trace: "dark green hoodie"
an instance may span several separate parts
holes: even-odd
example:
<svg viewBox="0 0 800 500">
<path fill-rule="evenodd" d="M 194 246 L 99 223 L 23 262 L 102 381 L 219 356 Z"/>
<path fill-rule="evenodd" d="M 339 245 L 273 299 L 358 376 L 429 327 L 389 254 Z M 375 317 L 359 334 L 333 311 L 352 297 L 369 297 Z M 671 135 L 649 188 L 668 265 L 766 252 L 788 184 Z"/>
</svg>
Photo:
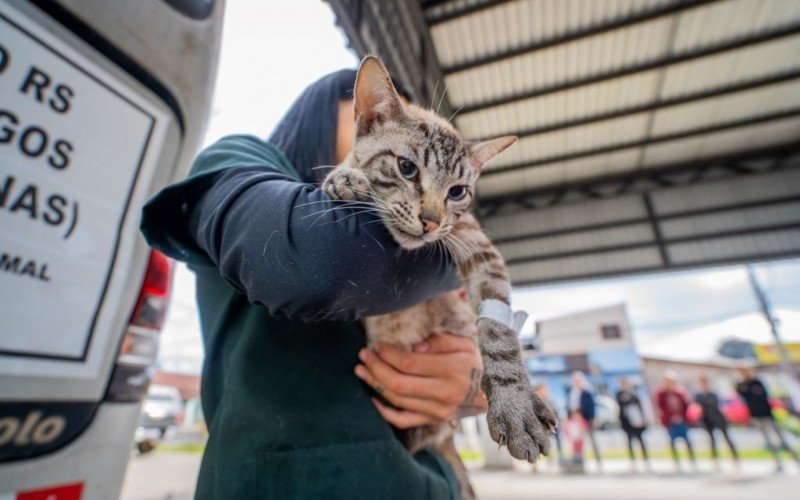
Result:
<svg viewBox="0 0 800 500">
<path fill-rule="evenodd" d="M 212 145 L 198 157 L 187 180 L 165 188 L 144 207 L 142 229 L 152 247 L 188 264 L 197 276 L 197 298 L 205 348 L 201 393 L 210 435 L 198 479 L 196 499 L 304 498 L 431 499 L 457 498 L 457 485 L 448 463 L 429 449 L 411 457 L 395 439 L 391 429 L 372 406 L 366 387 L 351 373 L 366 339 L 357 318 L 399 310 L 458 286 L 454 269 L 440 254 L 400 252 L 383 226 L 372 214 L 337 208 L 323 192 L 302 181 L 281 151 L 254 136 L 232 136 Z"/>
</svg>

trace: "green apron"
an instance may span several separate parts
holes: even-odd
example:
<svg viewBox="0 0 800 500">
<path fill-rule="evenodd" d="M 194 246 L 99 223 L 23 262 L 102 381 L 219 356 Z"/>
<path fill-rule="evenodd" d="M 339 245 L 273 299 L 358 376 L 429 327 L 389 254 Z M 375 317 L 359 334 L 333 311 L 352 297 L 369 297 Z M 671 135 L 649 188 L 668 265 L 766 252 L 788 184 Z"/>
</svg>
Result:
<svg viewBox="0 0 800 500">
<path fill-rule="evenodd" d="M 142 229 L 152 246 L 188 264 L 197 277 L 197 299 L 205 349 L 201 394 L 209 435 L 197 484 L 196 499 L 248 499 L 252 498 L 289 499 L 446 499 L 458 497 L 458 486 L 450 466 L 433 450 L 424 450 L 412 458 L 396 440 L 391 429 L 373 407 L 366 386 L 352 374 L 359 349 L 365 346 L 365 334 L 359 322 L 330 322 L 308 323 L 270 316 L 266 308 L 252 304 L 223 279 L 208 257 L 198 249 L 187 232 L 187 222 L 193 203 L 206 191 L 221 170 L 238 166 L 262 165 L 299 178 L 281 151 L 264 142 L 244 137 L 213 145 L 198 157 L 187 180 L 166 188 L 145 206 Z"/>
</svg>

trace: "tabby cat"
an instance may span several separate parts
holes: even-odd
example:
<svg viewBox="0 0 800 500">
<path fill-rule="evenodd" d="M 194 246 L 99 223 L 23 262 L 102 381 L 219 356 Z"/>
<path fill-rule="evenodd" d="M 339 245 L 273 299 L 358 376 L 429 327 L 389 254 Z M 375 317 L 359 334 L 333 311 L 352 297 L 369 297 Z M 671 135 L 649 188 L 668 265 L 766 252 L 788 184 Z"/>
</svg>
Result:
<svg viewBox="0 0 800 500">
<path fill-rule="evenodd" d="M 444 245 L 457 263 L 471 306 L 454 291 L 400 312 L 365 319 L 369 344 L 382 342 L 408 348 L 436 333 L 450 332 L 477 337 L 484 365 L 481 384 L 489 403 L 487 419 L 491 437 L 517 458 L 532 461 L 549 451 L 549 436 L 556 423 L 555 417 L 531 388 L 527 372 L 523 365 L 516 331 L 508 324 L 475 315 L 482 303 L 489 298 L 509 305 L 510 282 L 502 256 L 483 232 L 474 216 L 468 210 L 482 166 L 517 140 L 513 135 L 476 143 L 464 141 L 450 123 L 433 112 L 413 105 L 403 105 L 384 66 L 377 58 L 368 56 L 360 64 L 355 87 L 356 138 L 352 152 L 344 162 L 330 172 L 323 182 L 323 189 L 334 199 L 360 202 L 374 208 L 393 237 L 402 248 L 415 249 L 428 245 Z M 449 425 L 438 428 L 420 428 L 406 434 L 404 442 L 412 453 L 428 444 L 451 445 L 445 442 L 452 431 Z"/>
</svg>

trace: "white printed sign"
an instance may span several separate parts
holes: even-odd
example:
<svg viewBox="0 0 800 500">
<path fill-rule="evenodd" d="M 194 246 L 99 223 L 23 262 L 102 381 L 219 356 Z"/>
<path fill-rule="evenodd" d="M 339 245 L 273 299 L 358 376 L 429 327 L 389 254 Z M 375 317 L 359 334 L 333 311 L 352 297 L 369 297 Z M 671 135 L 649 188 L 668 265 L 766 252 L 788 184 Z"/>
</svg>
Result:
<svg viewBox="0 0 800 500">
<path fill-rule="evenodd" d="M 43 32 L 35 34 L 19 20 L 0 12 L 0 319 L 0 354 L 80 361 L 86 357 L 119 244 L 120 229 L 157 120 L 138 103 L 135 95 L 88 61 L 59 49 L 59 41 Z"/>
</svg>

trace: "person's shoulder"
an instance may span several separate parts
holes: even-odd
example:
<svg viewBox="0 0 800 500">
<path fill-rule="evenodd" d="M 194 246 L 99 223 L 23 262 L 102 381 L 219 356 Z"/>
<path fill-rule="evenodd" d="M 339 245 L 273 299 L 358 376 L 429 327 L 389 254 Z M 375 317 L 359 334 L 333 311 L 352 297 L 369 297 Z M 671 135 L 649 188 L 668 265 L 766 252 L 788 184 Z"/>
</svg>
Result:
<svg viewBox="0 0 800 500">
<path fill-rule="evenodd" d="M 199 153 L 192 166 L 190 173 L 190 177 L 214 171 L 222 170 L 233 167 L 264 167 L 274 169 L 293 177 L 299 177 L 296 171 L 280 149 L 267 141 L 252 135 L 238 134 L 223 137 L 207 147 Z"/>
</svg>

